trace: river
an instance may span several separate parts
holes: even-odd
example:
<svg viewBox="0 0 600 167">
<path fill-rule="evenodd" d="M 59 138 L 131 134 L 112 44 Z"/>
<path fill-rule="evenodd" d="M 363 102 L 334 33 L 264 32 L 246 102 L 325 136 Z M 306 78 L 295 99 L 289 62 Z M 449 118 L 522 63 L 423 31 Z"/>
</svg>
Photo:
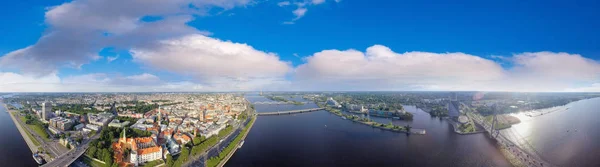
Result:
<svg viewBox="0 0 600 167">
<path fill-rule="evenodd" d="M 451 126 L 444 120 L 433 118 L 423 111 L 412 106 L 405 106 L 406 110 L 414 114 L 414 121 L 406 121 L 394 120 L 393 124 L 402 125 L 411 124 L 414 128 L 427 129 L 427 135 L 409 135 L 377 129 L 343 119 L 326 111 L 321 111 L 291 115 L 271 116 L 259 116 L 245 141 L 244 146 L 235 153 L 226 166 L 511 166 L 498 150 L 492 140 L 488 139 L 485 134 L 465 135 L 459 135 L 454 133 Z M 266 112 L 289 109 L 311 108 L 317 106 L 311 103 L 304 106 L 284 105 L 254 105 L 258 112 Z M 249 102 L 264 101 L 263 97 L 248 96 Z M 371 117 L 377 121 L 389 124 L 390 119 Z"/>
<path fill-rule="evenodd" d="M 521 120 L 521 123 L 516 125 L 509 129 L 500 131 L 506 136 L 523 148 L 528 148 L 529 151 L 538 154 L 545 160 L 557 166 L 600 166 L 600 129 L 600 121 L 598 117 L 600 106 L 600 98 L 593 98 L 579 101 L 567 104 L 568 105 L 547 109 L 555 112 L 533 117 L 530 117 L 524 114 L 512 114 Z"/>
<path fill-rule="evenodd" d="M 38 166 L 36 162 L 33 160 L 31 152 L 12 120 L 9 114 L 3 104 L 0 100 L 0 162 L 0 166 L 7 167 L 19 167 Z"/>
</svg>

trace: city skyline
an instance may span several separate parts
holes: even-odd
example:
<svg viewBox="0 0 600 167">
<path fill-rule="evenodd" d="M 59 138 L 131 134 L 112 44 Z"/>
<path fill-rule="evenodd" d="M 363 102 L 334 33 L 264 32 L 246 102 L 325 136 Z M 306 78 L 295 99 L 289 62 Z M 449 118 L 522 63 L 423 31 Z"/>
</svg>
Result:
<svg viewBox="0 0 600 167">
<path fill-rule="evenodd" d="M 473 1 L 453 5 L 440 2 L 406 2 L 384 1 L 363 2 L 347 0 L 263 1 L 241 0 L 208 1 L 204 0 L 159 1 L 50 1 L 5 5 L 0 16 L 4 30 L 0 34 L 6 40 L 0 41 L 0 92 L 180 92 L 265 91 L 503 91 L 530 92 L 600 92 L 600 70 L 598 42 L 598 3 L 586 0 L 577 4 L 544 1 L 540 3 L 481 2 Z"/>
</svg>

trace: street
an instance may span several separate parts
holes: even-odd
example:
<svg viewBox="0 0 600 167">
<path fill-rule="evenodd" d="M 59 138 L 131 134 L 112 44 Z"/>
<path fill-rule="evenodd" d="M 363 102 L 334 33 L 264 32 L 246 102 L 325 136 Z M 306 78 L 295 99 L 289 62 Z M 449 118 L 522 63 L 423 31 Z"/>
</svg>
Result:
<svg viewBox="0 0 600 167">
<path fill-rule="evenodd" d="M 54 167 L 62 167 L 70 165 L 73 162 L 79 157 L 83 154 L 84 154 L 88 147 L 90 141 L 97 139 L 101 135 L 97 134 L 96 133 L 93 137 L 83 141 L 82 142 L 77 148 L 69 150 L 68 152 L 62 154 L 54 159 L 54 160 L 47 163 L 41 166 Z"/>
</svg>

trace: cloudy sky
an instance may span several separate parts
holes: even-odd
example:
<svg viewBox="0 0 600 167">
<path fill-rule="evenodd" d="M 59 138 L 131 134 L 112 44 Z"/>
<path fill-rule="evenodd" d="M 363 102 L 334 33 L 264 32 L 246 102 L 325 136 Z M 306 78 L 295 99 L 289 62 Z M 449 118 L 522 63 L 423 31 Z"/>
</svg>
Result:
<svg viewBox="0 0 600 167">
<path fill-rule="evenodd" d="M 52 0 L 36 1 L 25 0 L 4 3 L 0 9 L 0 92 L 81 92 L 204 91 L 295 91 L 326 90 L 339 91 L 382 90 L 393 91 L 420 90 L 525 91 L 529 92 L 600 91 L 600 10 L 598 1 L 580 1 L 576 3 L 547 1 L 510 1 L 492 2 L 475 0 L 450 3 L 443 1 L 420 1 L 298 0 L 294 1 L 236 0 L 87 0 L 60 1 Z"/>
</svg>

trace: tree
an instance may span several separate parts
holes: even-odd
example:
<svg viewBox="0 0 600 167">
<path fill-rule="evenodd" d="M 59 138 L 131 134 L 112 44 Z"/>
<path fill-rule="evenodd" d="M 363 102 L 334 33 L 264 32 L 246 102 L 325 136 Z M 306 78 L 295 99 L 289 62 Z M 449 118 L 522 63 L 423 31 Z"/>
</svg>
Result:
<svg viewBox="0 0 600 167">
<path fill-rule="evenodd" d="M 86 152 L 86 156 L 87 155 L 91 157 L 94 157 L 95 153 L 96 155 L 96 150 L 97 150 L 95 146 L 93 145 L 91 145 Z"/>
<path fill-rule="evenodd" d="M 108 166 L 112 165 L 112 155 L 107 149 L 103 149 L 103 156 L 102 158 L 105 163 Z"/>
<path fill-rule="evenodd" d="M 173 166 L 174 162 L 173 161 L 172 155 L 170 154 L 168 154 L 167 157 L 166 162 L 168 167 L 169 167 Z"/>
</svg>

